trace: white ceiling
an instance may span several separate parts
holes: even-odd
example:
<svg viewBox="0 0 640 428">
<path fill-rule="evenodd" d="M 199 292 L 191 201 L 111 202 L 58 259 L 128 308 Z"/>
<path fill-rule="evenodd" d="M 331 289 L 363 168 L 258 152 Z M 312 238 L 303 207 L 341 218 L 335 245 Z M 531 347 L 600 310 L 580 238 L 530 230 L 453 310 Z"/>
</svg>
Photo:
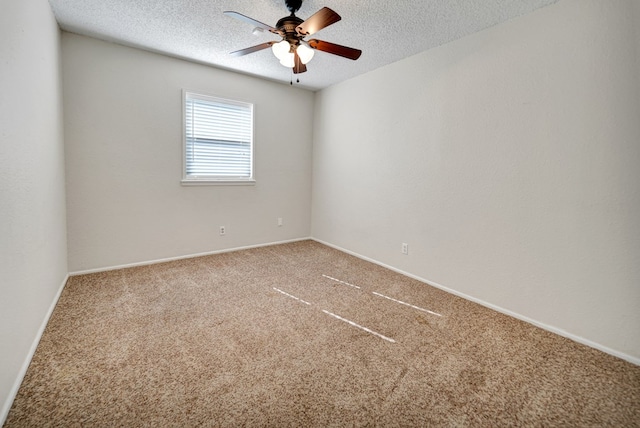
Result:
<svg viewBox="0 0 640 428">
<path fill-rule="evenodd" d="M 222 11 L 233 10 L 272 26 L 281 18 L 289 14 L 283 0 L 49 0 L 56 19 L 63 30 L 123 44 L 286 83 L 290 83 L 291 71 L 280 64 L 268 48 L 242 57 L 230 57 L 229 52 L 277 39 L 277 35 L 266 32 L 254 36 L 251 25 L 223 15 Z M 354 61 L 319 51 L 307 66 L 308 72 L 298 75 L 301 87 L 316 90 L 323 88 L 535 10 L 559 0 L 305 0 L 296 15 L 304 20 L 323 7 L 328 6 L 342 16 L 342 20 L 314 34 L 313 38 L 361 49 L 363 53 L 359 60 Z"/>
</svg>

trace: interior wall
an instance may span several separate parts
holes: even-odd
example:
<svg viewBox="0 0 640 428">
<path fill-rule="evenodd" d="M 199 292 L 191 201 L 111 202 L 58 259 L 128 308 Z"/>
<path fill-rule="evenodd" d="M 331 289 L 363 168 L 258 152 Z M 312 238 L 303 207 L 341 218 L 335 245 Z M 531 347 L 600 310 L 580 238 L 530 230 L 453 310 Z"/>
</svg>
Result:
<svg viewBox="0 0 640 428">
<path fill-rule="evenodd" d="M 314 94 L 309 91 L 64 32 L 62 38 L 68 215 L 69 270 L 75 272 L 309 237 L 310 231 L 312 114 Z M 209 95 L 254 103 L 255 186 L 182 186 L 182 89 Z M 219 236 L 219 226 L 226 226 L 226 236 Z M 283 218 L 283 226 L 277 227 L 278 217 Z"/>
<path fill-rule="evenodd" d="M 67 260 L 61 76 L 59 58 L 60 34 L 47 0 L 1 0 L 0 5 L 0 426 L 5 419 L 44 323 L 67 274 Z"/>
<path fill-rule="evenodd" d="M 319 92 L 315 104 L 312 204 L 312 235 L 317 239 L 374 260 L 626 358 L 640 362 L 640 174 L 640 91 L 638 61 L 638 9 L 633 0 L 564 0 L 533 13 L 385 67 Z M 401 243 L 408 243 L 409 255 L 401 255 Z"/>
</svg>

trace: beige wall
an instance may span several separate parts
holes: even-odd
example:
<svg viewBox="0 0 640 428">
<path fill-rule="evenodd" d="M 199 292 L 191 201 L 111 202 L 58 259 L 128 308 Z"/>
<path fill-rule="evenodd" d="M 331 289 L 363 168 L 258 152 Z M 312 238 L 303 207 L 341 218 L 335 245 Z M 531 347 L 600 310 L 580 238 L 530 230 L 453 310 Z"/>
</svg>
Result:
<svg viewBox="0 0 640 428">
<path fill-rule="evenodd" d="M 635 1 L 565 0 L 531 14 L 363 75 L 317 93 L 315 107 L 312 204 L 312 235 L 318 239 L 385 264 L 602 349 L 640 363 L 640 87 L 638 77 L 638 16 Z M 409 256 L 400 253 L 402 242 L 409 243 Z"/>
<path fill-rule="evenodd" d="M 0 426 L 4 420 L 24 374 L 38 338 L 67 273 L 64 167 L 61 77 L 59 63 L 59 30 L 46 0 L 1 0 L 0 5 Z"/>
<path fill-rule="evenodd" d="M 63 63 L 69 257 L 70 272 L 90 270 L 233 248 L 308 237 L 310 233 L 310 183 L 313 93 L 300 89 L 68 33 L 63 33 L 62 41 Z M 195 92 L 254 103 L 255 127 L 255 186 L 181 186 L 182 170 L 182 89 Z M 226 236 L 219 236 L 220 225 L 226 226 Z M 277 217 L 283 217 L 283 227 L 277 227 Z"/>
</svg>

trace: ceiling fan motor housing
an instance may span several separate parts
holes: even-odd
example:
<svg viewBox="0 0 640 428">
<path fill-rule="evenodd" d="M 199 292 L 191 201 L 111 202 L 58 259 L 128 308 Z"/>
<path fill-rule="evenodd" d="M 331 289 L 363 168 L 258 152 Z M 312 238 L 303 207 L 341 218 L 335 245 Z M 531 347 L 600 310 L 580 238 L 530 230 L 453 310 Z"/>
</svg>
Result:
<svg viewBox="0 0 640 428">
<path fill-rule="evenodd" d="M 299 35 L 296 30 L 297 27 L 305 21 L 297 16 L 292 15 L 283 18 L 278 21 L 276 25 L 276 28 L 281 31 L 285 34 L 284 39 L 288 41 L 292 46 L 297 46 L 304 36 Z"/>
</svg>

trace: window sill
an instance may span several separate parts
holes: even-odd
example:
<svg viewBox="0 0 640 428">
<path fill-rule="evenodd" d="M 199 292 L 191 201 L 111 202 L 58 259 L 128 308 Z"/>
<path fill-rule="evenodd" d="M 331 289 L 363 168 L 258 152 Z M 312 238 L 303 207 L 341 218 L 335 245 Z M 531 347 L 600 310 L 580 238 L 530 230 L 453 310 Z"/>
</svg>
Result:
<svg viewBox="0 0 640 428">
<path fill-rule="evenodd" d="M 215 180 L 197 179 L 199 180 L 191 179 L 181 179 L 181 186 L 192 186 L 225 185 L 234 185 L 232 186 L 241 185 L 246 185 L 250 186 L 255 185 L 256 181 L 254 179 L 248 180 Z"/>
</svg>

